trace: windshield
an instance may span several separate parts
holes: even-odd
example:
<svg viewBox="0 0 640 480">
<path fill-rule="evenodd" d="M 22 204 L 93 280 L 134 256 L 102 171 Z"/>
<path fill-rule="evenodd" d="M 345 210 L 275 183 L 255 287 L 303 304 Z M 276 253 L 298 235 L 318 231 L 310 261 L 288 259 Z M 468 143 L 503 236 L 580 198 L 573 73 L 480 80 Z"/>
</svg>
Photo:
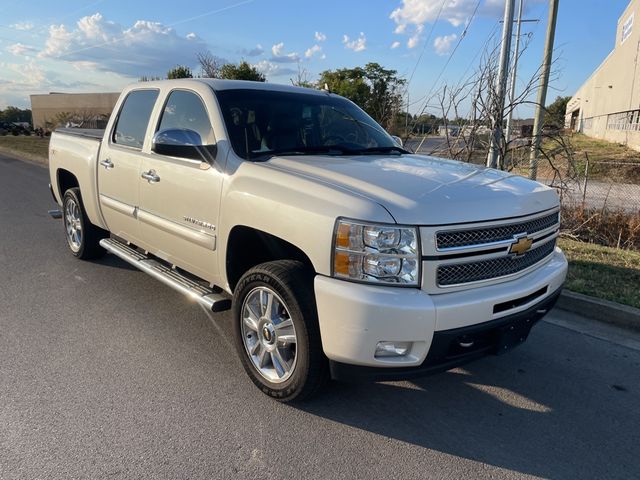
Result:
<svg viewBox="0 0 640 480">
<path fill-rule="evenodd" d="M 386 132 L 372 118 L 350 101 L 337 96 L 247 89 L 233 89 L 216 92 L 233 149 L 238 156 L 247 159 L 263 159 L 276 154 L 299 154 L 310 153 L 340 155 L 396 151 L 403 152 Z"/>
</svg>

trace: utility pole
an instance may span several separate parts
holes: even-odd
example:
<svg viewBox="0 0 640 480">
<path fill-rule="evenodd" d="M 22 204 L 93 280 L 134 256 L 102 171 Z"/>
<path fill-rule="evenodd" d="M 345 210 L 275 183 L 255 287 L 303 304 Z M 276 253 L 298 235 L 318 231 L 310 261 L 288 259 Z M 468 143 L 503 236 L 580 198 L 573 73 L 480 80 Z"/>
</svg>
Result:
<svg viewBox="0 0 640 480">
<path fill-rule="evenodd" d="M 538 151 L 540 146 L 542 126 L 544 119 L 545 107 L 553 50 L 559 0 L 550 0 L 549 5 L 549 18 L 547 28 L 544 54 L 540 79 L 540 83 L 534 120 L 533 136 L 530 154 L 530 178 L 535 180 L 537 176 L 538 156 Z"/>
<path fill-rule="evenodd" d="M 512 128 L 513 108 L 513 104 L 515 97 L 515 93 L 517 72 L 517 68 L 519 53 L 519 48 L 521 31 L 523 4 L 523 0 L 519 0 L 516 33 L 516 40 L 514 52 L 513 68 L 512 69 L 510 83 L 510 96 L 509 94 L 510 106 L 506 126 L 505 135 L 507 144 L 510 140 Z M 500 158 L 500 168 L 505 164 L 505 158 Z M 505 153 L 504 151 L 506 158 L 506 150 Z"/>
<path fill-rule="evenodd" d="M 409 99 L 409 92 L 407 87 L 407 106 L 405 114 L 405 139 L 409 139 L 408 124 L 409 110 L 410 106 Z"/>
<path fill-rule="evenodd" d="M 499 69 L 496 84 L 496 98 L 492 115 L 493 124 L 493 130 L 487 160 L 487 167 L 496 168 L 497 164 L 500 143 L 503 135 L 502 127 L 506 85 L 509 66 L 509 60 L 511 49 L 511 42 L 513 26 L 513 13 L 515 0 L 505 0 L 505 8 L 503 24 L 502 43 L 501 47 Z"/>
</svg>

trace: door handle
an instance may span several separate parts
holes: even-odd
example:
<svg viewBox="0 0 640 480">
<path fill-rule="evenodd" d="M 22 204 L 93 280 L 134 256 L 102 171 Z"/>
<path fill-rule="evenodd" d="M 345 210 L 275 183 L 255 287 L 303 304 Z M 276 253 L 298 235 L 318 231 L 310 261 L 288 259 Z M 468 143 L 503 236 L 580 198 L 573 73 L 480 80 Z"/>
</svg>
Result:
<svg viewBox="0 0 640 480">
<path fill-rule="evenodd" d="M 103 160 L 102 159 L 99 163 L 105 168 L 105 170 L 113 169 L 114 167 L 114 165 L 112 161 L 108 158 Z"/>
<path fill-rule="evenodd" d="M 141 177 L 145 179 L 150 183 L 158 183 L 160 180 L 160 178 L 155 171 L 155 170 L 152 169 L 146 172 L 142 172 Z"/>
</svg>

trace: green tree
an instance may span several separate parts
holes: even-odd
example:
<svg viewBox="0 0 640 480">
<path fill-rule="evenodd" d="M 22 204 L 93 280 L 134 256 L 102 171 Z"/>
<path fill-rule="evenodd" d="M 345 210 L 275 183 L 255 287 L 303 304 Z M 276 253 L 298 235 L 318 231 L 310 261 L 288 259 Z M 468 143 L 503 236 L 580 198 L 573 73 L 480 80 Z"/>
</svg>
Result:
<svg viewBox="0 0 640 480">
<path fill-rule="evenodd" d="M 193 78 L 192 72 L 190 68 L 185 66 L 178 65 L 167 72 L 167 79 Z"/>
<path fill-rule="evenodd" d="M 571 96 L 558 96 L 555 101 L 546 107 L 545 119 L 544 120 L 544 125 L 557 128 L 564 128 L 566 108 Z"/>
<path fill-rule="evenodd" d="M 401 88 L 406 84 L 406 80 L 398 76 L 397 71 L 384 68 L 377 63 L 368 63 L 364 67 L 346 68 L 334 70 L 328 70 L 321 73 L 318 83 L 319 88 L 327 87 L 330 91 L 350 99 L 362 108 L 379 123 L 387 129 L 394 130 L 394 115 L 399 111 L 401 104 Z"/>
<path fill-rule="evenodd" d="M 12 106 L 8 106 L 5 110 L 0 110 L 0 121 L 11 123 L 16 122 L 27 122 L 31 123 L 32 119 L 32 113 L 30 109 L 21 109 L 17 107 Z"/>
<path fill-rule="evenodd" d="M 262 82 L 266 81 L 265 75 L 258 71 L 256 67 L 251 65 L 245 61 L 241 61 L 238 65 L 230 63 L 223 65 L 219 70 L 219 78 L 223 79 L 255 81 Z"/>
</svg>

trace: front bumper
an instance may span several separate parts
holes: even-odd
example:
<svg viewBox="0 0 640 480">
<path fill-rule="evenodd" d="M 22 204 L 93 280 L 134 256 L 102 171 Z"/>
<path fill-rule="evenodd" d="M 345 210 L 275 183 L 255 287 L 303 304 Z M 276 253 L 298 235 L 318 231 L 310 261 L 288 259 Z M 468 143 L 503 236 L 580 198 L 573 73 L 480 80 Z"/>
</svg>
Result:
<svg viewBox="0 0 640 480">
<path fill-rule="evenodd" d="M 435 332 L 426 358 L 419 366 L 411 367 L 384 368 L 346 364 L 341 362 L 329 361 L 332 379 L 346 381 L 389 381 L 409 379 L 448 370 L 489 354 L 503 354 L 524 342 L 534 324 L 542 318 L 555 304 L 560 294 L 560 289 L 543 300 L 524 311 L 496 320 L 461 328 Z M 472 347 L 460 347 L 460 338 L 467 342 L 473 342 Z"/>
<path fill-rule="evenodd" d="M 567 263 L 561 251 L 557 248 L 550 260 L 535 270 L 513 280 L 458 292 L 431 295 L 419 289 L 363 285 L 320 276 L 315 278 L 315 292 L 323 349 L 332 364 L 332 372 L 337 377 L 340 372 L 355 370 L 352 366 L 368 367 L 380 372 L 380 377 L 384 377 L 411 370 L 422 374 L 432 370 L 452 368 L 449 364 L 455 360 L 444 346 L 452 335 L 456 339 L 468 329 L 473 332 L 494 332 L 486 335 L 493 338 L 496 328 L 506 325 L 517 327 L 510 324 L 523 316 L 533 325 L 543 314 L 536 318 L 535 312 L 551 308 L 566 277 Z M 407 355 L 400 357 L 375 357 L 376 344 L 382 341 L 413 343 Z M 477 351 L 472 349 L 464 353 L 474 357 L 490 353 L 492 347 L 485 345 Z"/>
</svg>

